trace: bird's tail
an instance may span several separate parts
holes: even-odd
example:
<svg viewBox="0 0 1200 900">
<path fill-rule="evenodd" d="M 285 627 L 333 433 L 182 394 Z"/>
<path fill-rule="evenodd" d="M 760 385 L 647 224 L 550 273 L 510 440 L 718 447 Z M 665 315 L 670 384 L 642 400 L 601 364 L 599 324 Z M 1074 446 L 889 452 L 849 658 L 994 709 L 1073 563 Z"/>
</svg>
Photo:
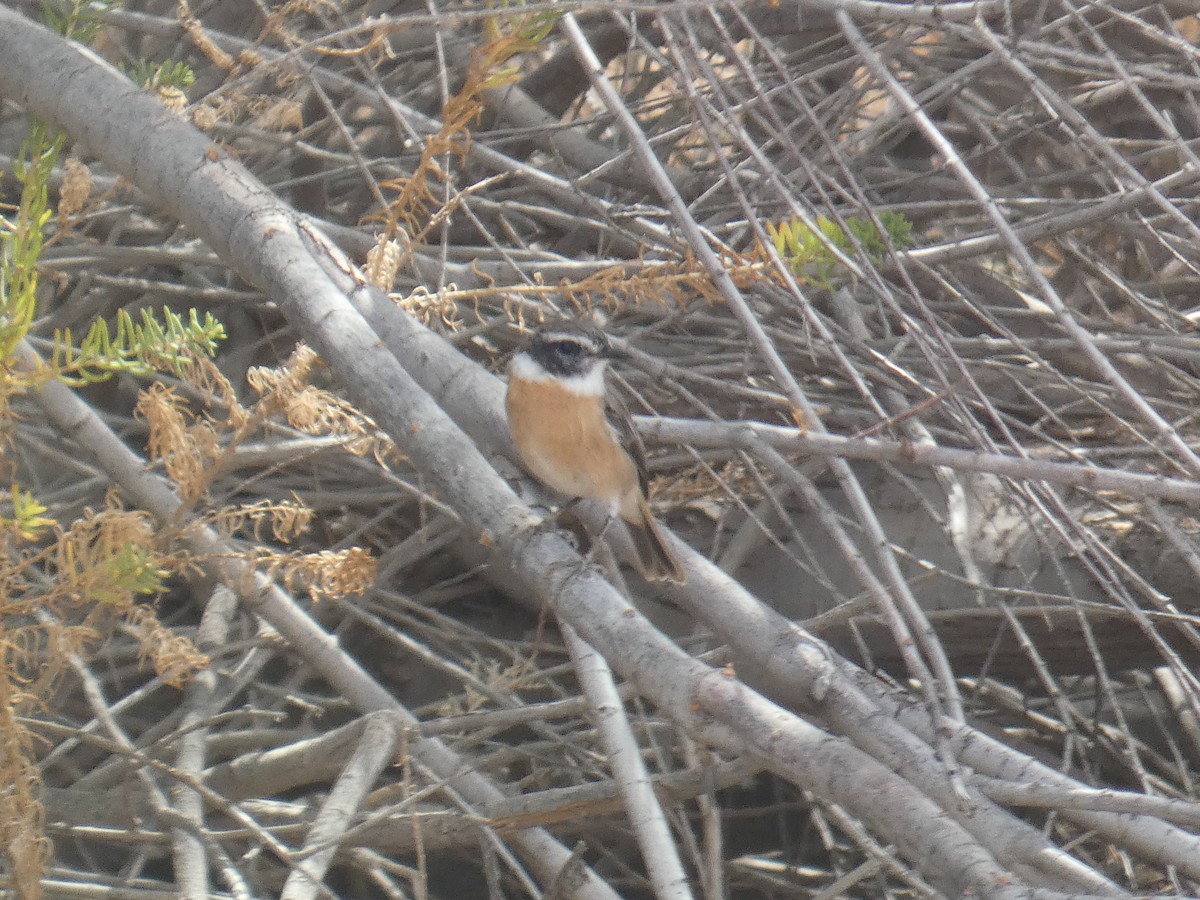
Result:
<svg viewBox="0 0 1200 900">
<path fill-rule="evenodd" d="M 645 500 L 639 502 L 640 521 L 625 521 L 639 561 L 639 568 L 644 577 L 653 581 L 670 581 L 680 584 L 686 583 L 686 576 L 677 556 L 670 546 L 668 539 L 653 517 Z"/>
</svg>

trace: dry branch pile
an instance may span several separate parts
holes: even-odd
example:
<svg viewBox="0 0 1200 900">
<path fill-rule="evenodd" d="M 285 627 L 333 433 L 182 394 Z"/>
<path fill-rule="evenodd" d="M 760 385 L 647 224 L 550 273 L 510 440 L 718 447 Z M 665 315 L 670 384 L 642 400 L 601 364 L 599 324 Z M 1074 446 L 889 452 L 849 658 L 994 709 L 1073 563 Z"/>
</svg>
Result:
<svg viewBox="0 0 1200 900">
<path fill-rule="evenodd" d="M 907 4 L 858 0 L 646 4 L 142 3 L 104 12 L 93 49 L 112 64 L 152 74 L 145 90 L 33 24 L 40 3 L 0 6 L 0 163 L 9 171 L 34 114 L 72 137 L 43 266 L 44 309 L 18 363 L 29 368 L 55 331 L 143 307 L 213 311 L 229 332 L 215 365 L 154 383 L 127 375 L 76 393 L 58 385 L 14 399 L 6 436 L 11 475 L 65 527 L 91 509 L 86 542 L 142 543 L 174 577 L 154 606 L 111 611 L 80 587 L 34 613 L 21 605 L 4 626 L 6 700 L 30 739 L 0 750 L 2 772 L 23 752 L 36 762 L 50 852 L 40 885 L 47 896 L 519 897 L 1063 896 L 1200 893 L 1200 695 L 1197 602 L 1200 477 L 1200 226 L 1200 22 L 1190 2 L 1011 0 Z M 539 320 L 598 315 L 632 356 L 615 377 L 651 448 L 656 511 L 693 549 L 687 585 L 664 593 L 578 571 L 560 534 L 535 529 L 499 412 L 503 359 Z M 35 895 L 19 861 L 37 833 L 0 828 L 14 888 Z M 23 696 L 17 677 L 51 664 L 64 673 Z M 187 64 L 196 83 L 173 88 L 167 61 Z"/>
</svg>

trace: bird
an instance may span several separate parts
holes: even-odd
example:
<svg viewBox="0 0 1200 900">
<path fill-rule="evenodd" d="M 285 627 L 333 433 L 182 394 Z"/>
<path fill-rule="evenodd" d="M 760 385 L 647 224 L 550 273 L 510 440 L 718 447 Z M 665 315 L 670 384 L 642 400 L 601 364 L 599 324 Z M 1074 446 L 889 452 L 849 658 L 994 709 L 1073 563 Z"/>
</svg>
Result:
<svg viewBox="0 0 1200 900">
<path fill-rule="evenodd" d="M 626 525 L 636 552 L 639 571 L 649 580 L 685 583 L 683 568 L 648 506 L 645 450 L 622 403 L 606 388 L 607 362 L 618 355 L 604 331 L 586 322 L 567 320 L 539 328 L 510 361 L 505 413 L 523 466 L 544 486 L 575 501 L 583 498 L 597 502 L 608 513 L 605 528 L 618 516 Z"/>
</svg>

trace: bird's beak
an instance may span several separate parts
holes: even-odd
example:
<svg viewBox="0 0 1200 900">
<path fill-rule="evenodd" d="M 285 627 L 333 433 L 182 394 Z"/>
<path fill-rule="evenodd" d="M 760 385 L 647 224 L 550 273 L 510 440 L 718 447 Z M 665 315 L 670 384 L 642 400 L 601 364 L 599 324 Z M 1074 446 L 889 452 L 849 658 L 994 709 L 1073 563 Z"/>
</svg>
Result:
<svg viewBox="0 0 1200 900">
<path fill-rule="evenodd" d="M 604 356 L 609 359 L 628 359 L 632 356 L 623 343 L 619 345 L 610 341 L 607 346 Z"/>
</svg>

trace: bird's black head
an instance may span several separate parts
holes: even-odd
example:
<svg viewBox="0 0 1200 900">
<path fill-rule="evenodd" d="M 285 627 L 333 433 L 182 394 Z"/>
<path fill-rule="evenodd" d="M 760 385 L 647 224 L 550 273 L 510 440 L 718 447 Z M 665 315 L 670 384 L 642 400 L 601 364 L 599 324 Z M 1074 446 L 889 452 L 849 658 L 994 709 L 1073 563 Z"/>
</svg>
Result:
<svg viewBox="0 0 1200 900">
<path fill-rule="evenodd" d="M 584 323 L 574 322 L 564 322 L 544 327 L 535 333 L 525 352 L 550 374 L 561 377 L 584 376 L 613 356 L 613 350 L 607 337 L 600 329 Z"/>
</svg>

